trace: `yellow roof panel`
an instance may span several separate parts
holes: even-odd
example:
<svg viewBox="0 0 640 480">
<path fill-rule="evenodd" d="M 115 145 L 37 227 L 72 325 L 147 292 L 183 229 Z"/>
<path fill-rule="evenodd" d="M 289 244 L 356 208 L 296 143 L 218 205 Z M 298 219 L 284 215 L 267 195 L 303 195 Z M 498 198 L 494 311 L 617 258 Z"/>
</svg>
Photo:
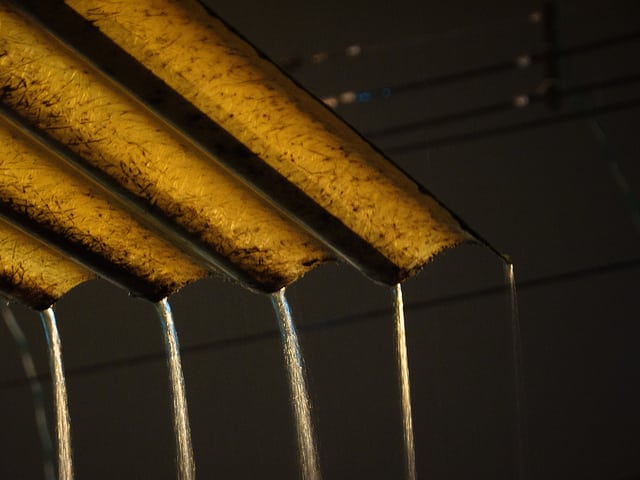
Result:
<svg viewBox="0 0 640 480">
<path fill-rule="evenodd" d="M 440 251 L 473 238 L 453 214 L 352 129 L 195 0 L 69 0 L 54 2 L 0 0 L 0 85 L 3 120 L 0 124 L 0 212 L 36 231 L 37 236 L 93 270 L 149 298 L 170 293 L 209 272 L 221 272 L 252 289 L 272 292 L 294 281 L 316 265 L 335 257 L 349 262 L 376 281 L 392 284 L 411 276 Z"/>
</svg>

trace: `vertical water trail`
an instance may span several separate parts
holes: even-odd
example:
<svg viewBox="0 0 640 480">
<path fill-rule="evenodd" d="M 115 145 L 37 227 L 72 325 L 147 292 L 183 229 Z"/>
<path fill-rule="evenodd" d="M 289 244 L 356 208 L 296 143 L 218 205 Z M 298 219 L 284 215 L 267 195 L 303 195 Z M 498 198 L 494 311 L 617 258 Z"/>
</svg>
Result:
<svg viewBox="0 0 640 480">
<path fill-rule="evenodd" d="M 40 312 L 41 317 L 49 348 L 51 373 L 54 392 L 54 403 L 56 418 L 56 431 L 58 447 L 58 480 L 73 480 L 73 470 L 71 441 L 70 422 L 64 372 L 63 367 L 60 338 L 53 309 L 51 307 Z"/>
<path fill-rule="evenodd" d="M 396 348 L 401 398 L 404 442 L 405 456 L 406 478 L 409 480 L 416 480 L 417 476 L 415 460 L 415 452 L 413 428 L 410 389 L 409 370 L 407 349 L 403 300 L 401 285 L 398 283 L 394 288 L 395 321 L 396 343 Z"/>
<path fill-rule="evenodd" d="M 298 446 L 299 450 L 301 472 L 303 480 L 320 480 L 321 476 L 311 416 L 311 405 L 307 390 L 303 359 L 289 306 L 285 296 L 285 288 L 271 294 L 271 300 L 277 315 L 282 339 L 286 366 L 289 379 L 290 390 L 296 422 Z"/>
<path fill-rule="evenodd" d="M 506 280 L 509 286 L 511 315 L 511 337 L 514 383 L 515 393 L 514 391 L 515 404 L 517 455 L 517 478 L 520 480 L 526 480 L 528 475 L 528 434 L 526 414 L 526 393 L 524 384 L 522 344 L 522 340 L 518 309 L 516 285 L 513 263 L 507 262 L 505 265 L 505 274 Z"/>
<path fill-rule="evenodd" d="M 14 338 L 18 347 L 26 377 L 29 381 L 30 386 L 36 424 L 37 429 L 43 453 L 43 460 L 44 476 L 45 480 L 55 480 L 55 472 L 53 444 L 50 433 L 45 409 L 43 388 L 38 378 L 27 339 L 8 305 L 1 304 L 0 309 L 1 313 L 10 332 Z"/>
<path fill-rule="evenodd" d="M 176 439 L 178 476 L 179 480 L 195 480 L 195 470 L 187 405 L 184 379 L 181 365 L 179 343 L 170 306 L 166 297 L 155 304 L 162 326 L 170 378 L 174 419 L 174 431 Z"/>
</svg>

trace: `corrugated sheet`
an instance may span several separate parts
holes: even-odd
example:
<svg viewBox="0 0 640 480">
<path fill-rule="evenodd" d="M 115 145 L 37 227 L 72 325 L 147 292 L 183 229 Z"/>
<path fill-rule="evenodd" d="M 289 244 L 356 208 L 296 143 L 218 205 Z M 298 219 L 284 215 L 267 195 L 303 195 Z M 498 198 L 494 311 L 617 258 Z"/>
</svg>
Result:
<svg viewBox="0 0 640 480">
<path fill-rule="evenodd" d="M 411 276 L 438 252 L 471 238 L 449 211 L 318 101 L 303 90 L 218 19 L 194 1 L 146 0 L 131 2 L 100 0 L 69 0 L 65 2 L 9 1 L 0 1 L 0 89 L 5 121 L 0 124 L 3 148 L 0 154 L 0 197 L 5 215 L 57 250 L 140 295 L 155 300 L 210 272 L 220 272 L 253 289 L 269 292 L 286 286 L 323 261 L 334 258 L 348 261 L 376 281 L 392 284 Z M 11 291 L 11 281 L 2 288 Z"/>
</svg>

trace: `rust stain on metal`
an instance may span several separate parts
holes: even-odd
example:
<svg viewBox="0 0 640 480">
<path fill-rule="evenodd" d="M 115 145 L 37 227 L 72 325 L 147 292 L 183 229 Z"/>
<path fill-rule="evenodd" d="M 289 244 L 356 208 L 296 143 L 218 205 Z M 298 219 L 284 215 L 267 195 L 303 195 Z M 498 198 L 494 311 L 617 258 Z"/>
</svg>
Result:
<svg viewBox="0 0 640 480">
<path fill-rule="evenodd" d="M 22 217 L 65 238 L 70 245 L 77 245 L 104 258 L 109 262 L 156 287 L 151 292 L 139 292 L 140 294 L 171 293 L 190 282 L 205 276 L 205 272 L 163 241 L 141 226 L 124 211 L 115 206 L 98 191 L 86 184 L 72 172 L 66 170 L 43 149 L 12 129 L 10 125 L 0 121 L 0 210 Z"/>
<path fill-rule="evenodd" d="M 4 221 L 0 220 L 0 294 L 19 301 L 35 309 L 40 310 L 46 309 L 77 285 L 96 277 L 88 271 L 61 256 Z"/>
<path fill-rule="evenodd" d="M 451 214 L 333 113 L 287 77 L 274 65 L 217 18 L 211 15 L 195 0 L 161 0 L 130 2 L 111 0 L 64 0 L 73 8 L 149 69 L 313 199 L 401 269 L 403 277 L 413 274 L 427 261 L 442 250 L 471 239 Z"/>
<path fill-rule="evenodd" d="M 213 253 L 249 284 L 269 293 L 291 283 L 336 253 L 368 273 L 379 267 L 383 281 L 394 283 L 413 275 L 438 253 L 472 238 L 448 210 L 322 104 L 298 86 L 220 20 L 210 14 L 195 0 L 143 0 L 132 2 L 109 0 L 65 0 L 66 10 L 99 37 L 108 37 L 166 86 L 199 113 L 190 126 L 195 130 L 214 125 L 225 143 L 212 149 L 192 133 L 180 131 L 145 99 L 143 103 L 25 15 L 17 4 L 0 2 L 0 101 L 37 131 L 43 132 L 121 187 L 152 211 L 160 214 Z M 67 167 L 51 151 L 8 123 L 0 120 L 0 210 L 52 235 L 51 243 L 85 251 L 103 266 L 95 270 L 109 276 L 111 271 L 142 286 L 142 296 L 155 299 L 217 270 L 173 239 L 173 244 L 116 202 L 108 193 Z M 34 280 L 38 270 L 19 275 L 9 267 L 0 271 L 2 288 L 15 284 L 15 292 L 29 291 L 23 278 Z M 65 287 L 33 294 L 40 305 L 58 297 Z M 230 168 L 227 154 L 252 156 L 240 169 Z M 339 231 L 334 236 L 323 236 L 323 228 Z M 313 222 L 305 223 L 304 215 L 314 216 Z M 263 189 L 265 183 L 272 183 L 270 192 Z"/>
<path fill-rule="evenodd" d="M 90 67 L 79 60 L 7 5 L 1 5 L 0 10 L 1 29 L 0 50 L 7 53 L 0 58 L 0 83 L 3 87 L 2 101 L 21 115 L 116 180 L 127 189 L 160 210 L 202 241 L 252 275 L 267 291 L 276 290 L 302 276 L 306 271 L 330 257 L 325 249 L 250 191 L 183 142 Z"/>
</svg>

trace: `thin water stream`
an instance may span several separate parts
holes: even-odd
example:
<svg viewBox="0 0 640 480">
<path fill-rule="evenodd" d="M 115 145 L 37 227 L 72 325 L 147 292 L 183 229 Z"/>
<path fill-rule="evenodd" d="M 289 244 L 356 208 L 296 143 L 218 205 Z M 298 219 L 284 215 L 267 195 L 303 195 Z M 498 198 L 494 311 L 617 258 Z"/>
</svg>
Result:
<svg viewBox="0 0 640 480">
<path fill-rule="evenodd" d="M 174 431 L 176 439 L 178 476 L 179 480 L 195 480 L 195 470 L 187 405 L 184 380 L 180 358 L 179 343 L 170 306 L 166 298 L 155 304 L 162 326 L 169 370 L 174 418 Z"/>
<path fill-rule="evenodd" d="M 526 414 L 526 392 L 524 384 L 524 375 L 522 337 L 519 317 L 515 276 L 513 263 L 507 262 L 505 265 L 505 275 L 509 290 L 510 298 L 511 325 L 511 338 L 514 382 L 515 414 L 516 431 L 517 477 L 520 480 L 526 480 L 528 476 L 529 465 L 528 464 L 528 432 Z"/>
<path fill-rule="evenodd" d="M 409 480 L 416 480 L 417 476 L 415 460 L 415 453 L 410 388 L 408 357 L 407 350 L 403 298 L 401 285 L 397 284 L 394 288 L 395 324 L 396 340 L 396 349 L 401 397 L 405 458 L 406 478 Z"/>
<path fill-rule="evenodd" d="M 50 365 L 54 394 L 54 405 L 56 417 L 56 432 L 58 447 L 58 480 L 73 480 L 73 470 L 71 440 L 70 423 L 68 408 L 68 404 L 61 350 L 61 342 L 53 309 L 51 307 L 40 312 L 43 325 L 49 348 Z"/>
<path fill-rule="evenodd" d="M 300 459 L 301 476 L 305 480 L 320 480 L 321 476 L 311 414 L 311 404 L 307 390 L 303 359 L 291 313 L 285 294 L 285 288 L 272 294 L 271 299 L 278 318 L 283 344 L 285 359 L 289 381 L 291 397 L 296 421 L 297 437 Z"/>
<path fill-rule="evenodd" d="M 34 410 L 36 425 L 43 453 L 43 460 L 44 476 L 45 480 L 56 480 L 55 471 L 54 450 L 46 414 L 43 388 L 38 378 L 37 374 L 27 339 L 16 319 L 9 305 L 1 304 L 0 309 L 3 318 L 18 347 L 25 374 L 29 382 Z"/>
</svg>

